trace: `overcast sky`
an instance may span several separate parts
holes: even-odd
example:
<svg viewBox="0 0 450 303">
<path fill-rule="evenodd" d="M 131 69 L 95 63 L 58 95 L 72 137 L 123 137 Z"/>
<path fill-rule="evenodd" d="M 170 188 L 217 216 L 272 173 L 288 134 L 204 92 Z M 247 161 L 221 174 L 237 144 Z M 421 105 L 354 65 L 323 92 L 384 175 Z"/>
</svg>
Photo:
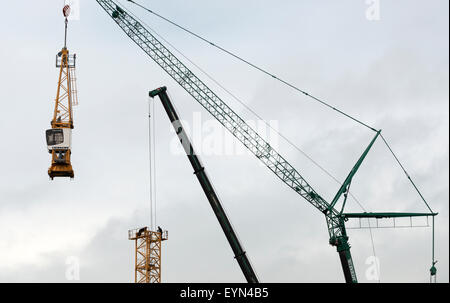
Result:
<svg viewBox="0 0 450 303">
<path fill-rule="evenodd" d="M 252 155 L 222 152 L 223 142 L 238 145 L 206 111 L 133 43 L 94 1 L 81 0 L 80 20 L 69 23 L 68 47 L 77 57 L 79 106 L 75 108 L 72 159 L 76 179 L 48 179 L 47 170 L 50 164 L 44 134 L 52 117 L 58 72 L 55 66 L 55 56 L 64 43 L 63 0 L 12 1 L 2 16 L 0 58 L 0 136 L 2 140 L 0 157 L 0 282 L 73 282 L 65 277 L 69 267 L 78 261 L 81 282 L 134 282 L 134 244 L 126 238 L 128 229 L 149 225 L 148 91 L 165 85 L 194 140 L 195 147 L 262 282 L 344 282 L 337 251 L 328 244 L 327 226 L 323 215 L 284 184 Z M 436 222 L 436 254 L 439 282 L 449 282 L 449 169 L 449 86 L 448 1 L 379 0 L 380 8 L 378 21 L 367 18 L 369 6 L 365 0 L 281 1 L 257 0 L 195 1 L 142 1 L 154 10 L 375 127 L 380 128 L 435 212 L 439 212 Z M 158 19 L 126 4 L 134 12 L 156 31 L 233 93 L 340 180 L 344 179 L 374 134 L 366 129 Z M 159 102 L 155 98 L 157 224 L 169 231 L 169 240 L 163 244 L 162 278 L 164 282 L 245 282 L 242 273 L 185 156 L 174 149 L 177 145 L 171 126 Z M 378 282 L 369 275 L 374 254 L 380 261 L 380 282 L 428 282 L 431 259 L 431 228 L 426 228 L 372 229 L 373 243 L 369 230 L 349 229 L 353 257 L 360 282 Z M 367 211 L 408 211 L 427 212 L 426 208 L 380 139 L 375 145 L 353 181 L 352 191 Z M 331 201 L 339 185 L 283 140 L 272 134 L 269 139 L 286 158 L 326 200 Z M 194 72 L 246 120 L 256 123 L 252 114 L 194 68 Z M 356 201 L 348 201 L 347 212 L 362 212 Z"/>
</svg>

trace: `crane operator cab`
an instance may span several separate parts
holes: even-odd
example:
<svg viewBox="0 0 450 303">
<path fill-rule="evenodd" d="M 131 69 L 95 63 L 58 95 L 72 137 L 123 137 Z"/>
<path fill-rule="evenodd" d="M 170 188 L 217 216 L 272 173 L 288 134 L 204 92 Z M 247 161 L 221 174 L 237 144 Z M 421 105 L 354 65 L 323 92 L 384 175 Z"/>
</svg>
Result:
<svg viewBox="0 0 450 303">
<path fill-rule="evenodd" d="M 74 173 L 71 164 L 70 160 L 71 148 L 71 142 L 72 130 L 69 128 L 55 128 L 46 130 L 46 136 L 47 146 L 48 152 L 52 154 L 52 161 L 51 166 L 48 171 L 49 177 L 53 180 L 54 177 L 67 177 L 74 178 Z"/>
</svg>

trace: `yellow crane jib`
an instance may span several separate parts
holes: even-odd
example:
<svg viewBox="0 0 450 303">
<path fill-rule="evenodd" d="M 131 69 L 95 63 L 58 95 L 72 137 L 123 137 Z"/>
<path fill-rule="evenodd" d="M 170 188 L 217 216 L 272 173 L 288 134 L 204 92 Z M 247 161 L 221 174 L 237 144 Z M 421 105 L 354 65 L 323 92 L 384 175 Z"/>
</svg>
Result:
<svg viewBox="0 0 450 303">
<path fill-rule="evenodd" d="M 63 9 L 63 13 L 65 18 L 65 33 L 64 46 L 60 52 L 56 55 L 56 67 L 59 68 L 59 77 L 55 102 L 53 117 L 51 121 L 51 129 L 46 130 L 47 149 L 52 156 L 51 165 L 47 172 L 52 181 L 54 177 L 67 177 L 74 178 L 74 172 L 71 163 L 71 152 L 72 130 L 74 128 L 73 119 L 73 114 L 72 110 L 73 106 L 78 104 L 76 88 L 76 79 L 75 75 L 76 55 L 70 55 L 66 45 L 67 39 L 67 33 L 68 17 L 70 13 L 70 6 L 66 5 Z"/>
</svg>

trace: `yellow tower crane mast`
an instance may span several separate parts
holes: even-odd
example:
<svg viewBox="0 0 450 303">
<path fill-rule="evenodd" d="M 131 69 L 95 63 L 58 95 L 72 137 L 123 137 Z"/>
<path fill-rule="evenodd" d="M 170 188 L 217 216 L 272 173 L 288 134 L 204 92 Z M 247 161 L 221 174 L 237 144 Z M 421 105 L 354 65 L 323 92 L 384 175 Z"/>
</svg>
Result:
<svg viewBox="0 0 450 303">
<path fill-rule="evenodd" d="M 128 231 L 128 239 L 135 241 L 135 283 L 161 283 L 161 242 L 168 239 L 168 233 L 165 229 L 164 232 L 159 226 L 157 231 L 153 231 L 148 227 L 143 227 L 143 228 L 131 230 Z"/>
<path fill-rule="evenodd" d="M 63 9 L 63 13 L 65 18 L 65 31 L 64 46 L 60 52 L 56 55 L 56 67 L 59 68 L 59 77 L 55 102 L 53 117 L 51 121 L 51 129 L 46 130 L 46 136 L 48 151 L 52 156 L 51 165 L 47 172 L 52 181 L 54 177 L 67 177 L 74 178 L 74 172 L 71 163 L 71 149 L 72 129 L 74 128 L 73 119 L 73 114 L 72 110 L 73 106 L 78 104 L 75 72 L 76 54 L 70 55 L 67 45 L 67 33 L 68 17 L 70 14 L 70 6 L 66 5 Z"/>
</svg>

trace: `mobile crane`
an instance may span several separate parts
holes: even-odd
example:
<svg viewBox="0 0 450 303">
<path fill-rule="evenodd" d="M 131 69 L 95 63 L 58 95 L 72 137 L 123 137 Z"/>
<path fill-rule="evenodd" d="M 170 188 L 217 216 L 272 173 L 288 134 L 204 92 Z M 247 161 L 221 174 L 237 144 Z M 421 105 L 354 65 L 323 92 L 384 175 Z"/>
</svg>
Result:
<svg viewBox="0 0 450 303">
<path fill-rule="evenodd" d="M 192 166 L 200 184 L 218 220 L 227 239 L 235 255 L 235 257 L 248 283 L 258 283 L 258 279 L 246 254 L 229 220 L 213 187 L 200 160 L 196 154 L 194 149 L 184 129 L 172 103 L 166 92 L 168 88 L 162 87 L 149 92 L 149 96 L 153 98 L 157 96 L 160 98 L 161 102 L 178 137 Z"/>
<path fill-rule="evenodd" d="M 375 130 L 375 135 L 348 175 L 331 202 L 327 202 L 322 196 L 318 194 L 299 172 L 267 142 L 255 131 L 185 65 L 146 28 L 140 22 L 112 0 L 95 0 L 123 31 L 152 59 L 165 71 L 250 151 L 261 161 L 283 182 L 322 213 L 325 217 L 327 223 L 329 236 L 329 244 L 335 247 L 339 255 L 346 283 L 354 283 L 358 282 L 350 251 L 350 246 L 345 226 L 345 222 L 351 218 L 386 218 L 409 217 L 433 217 L 438 215 L 430 210 L 430 213 L 395 213 L 391 212 L 379 213 L 357 213 L 347 214 L 343 212 L 347 199 L 348 192 L 353 178 L 376 140 L 381 135 L 381 130 Z M 341 210 L 336 209 L 336 205 L 341 199 L 343 200 Z"/>
</svg>

